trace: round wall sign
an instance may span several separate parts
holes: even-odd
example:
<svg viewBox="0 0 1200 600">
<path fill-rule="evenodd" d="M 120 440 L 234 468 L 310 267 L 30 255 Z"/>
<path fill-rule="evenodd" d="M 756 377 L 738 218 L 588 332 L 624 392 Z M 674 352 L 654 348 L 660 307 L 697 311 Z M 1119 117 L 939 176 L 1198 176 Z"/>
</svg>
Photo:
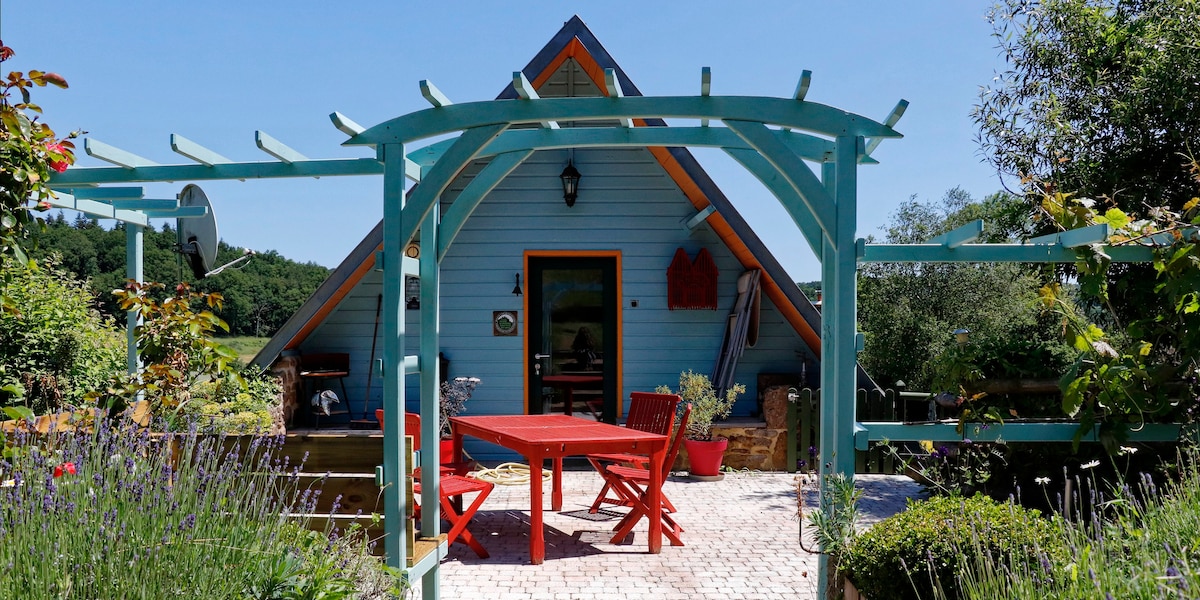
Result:
<svg viewBox="0 0 1200 600">
<path fill-rule="evenodd" d="M 494 311 L 493 316 L 493 334 L 496 336 L 511 336 L 517 334 L 517 317 L 515 312 L 511 311 Z"/>
</svg>

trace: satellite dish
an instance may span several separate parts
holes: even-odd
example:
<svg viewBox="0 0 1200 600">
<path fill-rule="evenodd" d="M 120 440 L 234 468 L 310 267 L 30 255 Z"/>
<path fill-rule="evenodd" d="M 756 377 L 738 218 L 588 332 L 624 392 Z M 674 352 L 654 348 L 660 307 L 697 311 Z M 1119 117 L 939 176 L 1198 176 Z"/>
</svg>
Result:
<svg viewBox="0 0 1200 600">
<path fill-rule="evenodd" d="M 201 279 L 208 275 L 216 260 L 219 240 L 215 217 L 210 202 L 201 188 L 194 184 L 187 184 L 180 193 L 178 197 L 180 207 L 203 207 L 208 209 L 203 217 L 177 219 L 178 242 L 178 251 L 186 257 L 195 277 Z"/>
</svg>

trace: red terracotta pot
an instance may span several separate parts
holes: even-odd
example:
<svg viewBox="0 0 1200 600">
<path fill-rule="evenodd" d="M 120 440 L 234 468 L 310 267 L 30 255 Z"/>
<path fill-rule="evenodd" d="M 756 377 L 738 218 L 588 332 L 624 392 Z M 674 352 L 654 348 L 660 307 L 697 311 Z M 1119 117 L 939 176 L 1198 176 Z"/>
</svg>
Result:
<svg viewBox="0 0 1200 600">
<path fill-rule="evenodd" d="M 440 453 L 440 463 L 445 464 L 453 462 L 454 443 L 452 439 L 440 439 L 440 445 L 439 449 Z"/>
<path fill-rule="evenodd" d="M 687 452 L 689 464 L 689 474 L 700 476 L 715 476 L 720 475 L 720 469 L 728 442 L 727 438 L 715 438 L 709 441 L 685 439 L 684 444 Z"/>
</svg>

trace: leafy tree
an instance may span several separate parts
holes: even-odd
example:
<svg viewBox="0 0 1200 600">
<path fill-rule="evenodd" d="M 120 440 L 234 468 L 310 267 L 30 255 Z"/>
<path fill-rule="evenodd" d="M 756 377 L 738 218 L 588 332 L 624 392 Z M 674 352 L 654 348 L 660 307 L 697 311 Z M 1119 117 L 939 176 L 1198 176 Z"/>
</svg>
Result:
<svg viewBox="0 0 1200 600">
<path fill-rule="evenodd" d="M 859 356 L 862 365 L 876 380 L 890 384 L 902 379 L 910 389 L 929 390 L 938 377 L 938 357 L 956 348 L 952 331 L 963 327 L 971 331 L 971 342 L 979 356 L 989 356 L 985 371 L 992 376 L 1021 377 L 1059 376 L 1052 369 L 1065 364 L 1061 343 L 1057 342 L 1053 324 L 1037 310 L 1037 292 L 1042 283 L 1036 271 L 1019 264 L 917 263 L 873 263 L 862 266 L 858 284 L 859 326 L 866 336 L 865 351 Z M 901 205 L 885 229 L 885 243 L 918 243 L 982 217 L 988 225 L 981 241 L 1002 243 L 1023 234 L 1028 223 L 1019 218 L 1024 209 L 1022 199 L 1002 192 L 978 202 L 958 187 L 948 191 L 939 204 L 921 203 L 914 198 Z"/>
<path fill-rule="evenodd" d="M 193 282 L 196 290 L 205 293 L 220 293 L 224 298 L 222 308 L 215 313 L 229 324 L 231 335 L 270 336 L 302 305 L 328 275 L 328 269 L 312 263 L 300 264 L 271 251 L 257 254 L 250 260 L 213 277 Z M 125 249 L 125 226 L 120 224 L 110 229 L 103 228 L 95 220 L 81 216 L 69 223 L 60 213 L 42 230 L 33 234 L 37 247 L 30 251 L 34 257 L 47 257 L 57 254 L 62 268 L 89 282 L 89 286 L 98 299 L 101 313 L 119 320 L 124 320 L 124 314 L 111 292 L 124 287 L 126 280 Z M 180 281 L 190 277 L 190 271 L 184 269 L 174 248 L 177 238 L 175 231 L 169 224 L 158 230 L 144 231 L 144 270 L 148 281 Z M 242 251 L 221 242 L 218 249 L 217 263 L 224 264 L 242 256 Z"/>
<path fill-rule="evenodd" d="M 1002 174 L 1052 184 L 1051 193 L 1062 191 L 1102 200 L 1127 212 L 1140 212 L 1144 206 L 1164 206 L 1177 212 L 1193 196 L 1188 161 L 1184 155 L 1200 148 L 1200 44 L 1195 43 L 1200 27 L 1200 4 L 1194 0 L 1002 0 L 989 16 L 1007 69 L 982 90 L 974 115 L 983 152 Z M 1032 209 L 1041 203 L 1040 192 L 1026 195 Z"/>
</svg>

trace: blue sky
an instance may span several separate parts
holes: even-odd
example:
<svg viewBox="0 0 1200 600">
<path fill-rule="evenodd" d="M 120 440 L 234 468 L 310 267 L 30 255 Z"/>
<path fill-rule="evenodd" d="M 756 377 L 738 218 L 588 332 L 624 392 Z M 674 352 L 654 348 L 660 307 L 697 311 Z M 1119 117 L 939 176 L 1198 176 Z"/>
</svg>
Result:
<svg viewBox="0 0 1200 600">
<path fill-rule="evenodd" d="M 969 113 L 979 91 L 1002 65 L 984 15 L 990 3 L 937 0 L 914 2 L 693 1 L 685 3 L 607 0 L 603 2 L 320 2 L 294 1 L 210 2 L 9 0 L 0 4 L 0 37 L 17 52 L 5 70 L 39 69 L 63 74 L 72 88 L 36 90 L 34 98 L 55 130 L 85 129 L 93 138 L 167 165 L 188 162 L 170 150 L 169 135 L 175 132 L 236 161 L 269 160 L 253 143 L 258 128 L 312 158 L 368 157 L 365 149 L 340 147 L 345 138 L 327 119 L 336 109 L 366 127 L 426 107 L 417 83 L 428 78 L 455 102 L 491 100 L 573 14 L 579 15 L 646 96 L 698 94 L 701 67 L 712 67 L 714 94 L 788 96 L 805 68 L 814 72 L 808 99 L 881 120 L 902 97 L 912 104 L 896 128 L 907 137 L 885 143 L 873 154 L 882 164 L 860 168 L 858 235 L 876 234 L 900 203 L 912 196 L 932 202 L 957 185 L 978 198 L 1001 189 L 998 177 L 980 158 Z M 214 205 L 222 238 L 228 243 L 334 267 L 381 217 L 380 177 L 201 183 Z M 717 151 L 696 151 L 698 158 L 797 281 L 819 279 L 819 266 L 777 202 L 752 178 Z M 186 182 L 147 185 L 147 198 L 172 198 Z M 84 155 L 79 165 L 106 165 Z"/>
</svg>

